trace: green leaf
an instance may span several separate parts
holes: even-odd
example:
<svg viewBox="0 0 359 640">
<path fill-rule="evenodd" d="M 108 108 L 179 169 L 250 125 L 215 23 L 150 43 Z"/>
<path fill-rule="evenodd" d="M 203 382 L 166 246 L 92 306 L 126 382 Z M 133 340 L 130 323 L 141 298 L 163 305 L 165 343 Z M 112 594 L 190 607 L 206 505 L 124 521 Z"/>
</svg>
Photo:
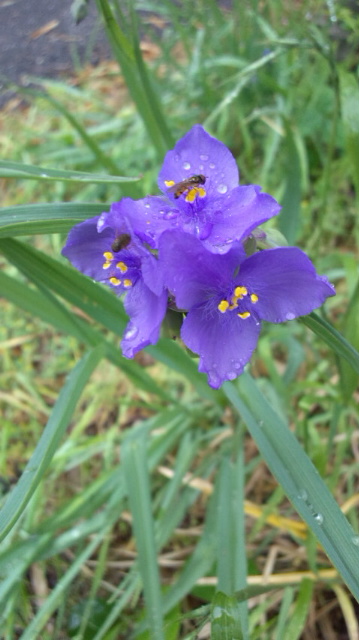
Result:
<svg viewBox="0 0 359 640">
<path fill-rule="evenodd" d="M 89 218 L 99 215 L 110 208 L 110 203 L 69 203 L 60 203 L 21 205 L 10 207 L 6 207 L 0 210 L 0 238 L 15 236 L 65 232 L 69 231 L 76 223 L 81 222 Z"/>
<path fill-rule="evenodd" d="M 97 174 L 75 171 L 58 170 L 19 163 L 7 161 L 0 161 L 0 177 L 5 178 L 10 178 L 33 179 L 45 181 L 51 181 L 58 180 L 68 182 L 79 182 L 95 184 L 120 183 L 136 182 L 141 178 L 137 177 L 128 177 Z"/>
<path fill-rule="evenodd" d="M 243 640 L 243 636 L 241 627 L 239 605 L 236 598 L 233 596 L 229 596 L 221 592 L 217 592 L 212 602 L 211 617 L 211 640 Z"/>
<path fill-rule="evenodd" d="M 359 101 L 359 87 L 357 77 L 353 74 L 341 69 L 339 75 L 340 96 L 342 116 L 346 141 L 347 149 L 350 161 L 347 168 L 351 171 L 355 186 L 357 198 L 359 196 L 359 156 L 358 152 L 359 146 L 359 111 L 358 107 Z"/>
<path fill-rule="evenodd" d="M 260 391 L 254 380 L 245 372 L 238 380 L 238 390 L 232 383 L 225 383 L 224 391 L 241 416 L 262 454 L 269 468 L 278 481 L 300 515 L 317 538 L 322 547 L 357 600 L 359 600 L 359 577 L 357 569 L 359 565 L 359 536 L 355 535 L 353 530 L 312 463 L 289 428 L 275 412 Z"/>
<path fill-rule="evenodd" d="M 90 376 L 104 355 L 104 348 L 100 346 L 85 354 L 73 369 L 61 391 L 44 431 L 18 483 L 0 512 L 0 541 L 4 538 L 14 525 L 29 501 L 51 461 L 68 426 L 80 396 Z"/>
<path fill-rule="evenodd" d="M 344 318 L 343 327 L 343 333 L 345 337 L 354 348 L 359 349 L 359 324 L 358 320 L 359 316 L 359 281 L 353 294 L 348 308 Z M 342 393 L 343 393 L 344 401 L 348 401 L 355 389 L 357 388 L 359 379 L 358 376 L 359 371 L 355 371 L 346 359 L 340 358 L 339 365 Z"/>
<path fill-rule="evenodd" d="M 355 372 L 359 373 L 359 352 L 333 327 L 327 322 L 314 313 L 308 315 L 298 319 L 320 337 L 338 356 L 345 359 Z M 356 318 L 354 322 L 358 322 Z"/>
<path fill-rule="evenodd" d="M 294 607 L 291 612 L 290 618 L 287 623 L 284 635 L 279 637 L 283 637 L 284 640 L 298 640 L 301 636 L 305 629 L 305 624 L 312 601 L 312 599 L 314 584 L 313 580 L 305 579 L 300 584 L 298 596 Z"/>
</svg>

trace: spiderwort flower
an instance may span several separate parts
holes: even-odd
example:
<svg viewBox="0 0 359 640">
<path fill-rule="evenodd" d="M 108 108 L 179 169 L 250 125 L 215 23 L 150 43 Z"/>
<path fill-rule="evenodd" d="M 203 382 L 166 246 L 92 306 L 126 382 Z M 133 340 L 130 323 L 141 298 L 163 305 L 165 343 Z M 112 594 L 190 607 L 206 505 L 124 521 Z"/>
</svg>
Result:
<svg viewBox="0 0 359 640">
<path fill-rule="evenodd" d="M 111 206 L 111 215 L 121 217 L 130 216 L 137 236 L 152 247 L 157 248 L 159 238 L 164 231 L 170 229 L 181 229 L 199 238 L 207 249 L 214 253 L 226 253 L 234 242 L 239 241 L 248 236 L 253 229 L 279 212 L 280 207 L 276 200 L 266 193 L 261 193 L 260 187 L 256 185 L 239 186 L 239 175 L 235 160 L 228 148 L 205 131 L 201 125 L 194 125 L 186 135 L 178 141 L 173 150 L 167 152 L 158 180 L 158 185 L 164 195 L 158 196 L 148 196 L 139 200 L 126 198 Z"/>
<path fill-rule="evenodd" d="M 289 247 L 267 249 L 247 257 L 242 246 L 238 245 L 224 255 L 214 255 L 207 251 L 198 239 L 183 232 L 164 232 L 160 239 L 159 254 L 163 269 L 165 284 L 175 297 L 178 309 L 188 312 L 182 324 L 181 336 L 185 344 L 199 356 L 199 371 L 207 373 L 209 385 L 217 389 L 225 380 L 231 380 L 241 374 L 256 345 L 263 320 L 275 323 L 283 322 L 307 314 L 323 303 L 328 296 L 334 295 L 334 288 L 324 276 L 319 276 L 309 258 L 299 248 Z"/>
<path fill-rule="evenodd" d="M 165 314 L 167 305 L 167 294 L 163 287 L 158 261 L 134 234 L 130 219 L 117 220 L 107 213 L 103 216 L 92 218 L 76 225 L 70 232 L 65 246 L 62 252 L 76 268 L 93 279 L 108 285 L 119 295 L 126 293 L 124 305 L 130 318 L 121 343 L 123 355 L 130 358 L 138 351 L 146 346 L 157 342 L 161 324 Z"/>
</svg>

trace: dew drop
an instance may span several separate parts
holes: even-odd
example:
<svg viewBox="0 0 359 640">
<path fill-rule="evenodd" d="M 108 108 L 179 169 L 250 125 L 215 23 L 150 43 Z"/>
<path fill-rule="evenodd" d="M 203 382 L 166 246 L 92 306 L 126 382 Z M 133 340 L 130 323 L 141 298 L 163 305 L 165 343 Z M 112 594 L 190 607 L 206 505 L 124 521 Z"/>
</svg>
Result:
<svg viewBox="0 0 359 640">
<path fill-rule="evenodd" d="M 214 169 L 216 165 L 214 163 L 210 163 L 209 166 L 210 169 Z"/>
<path fill-rule="evenodd" d="M 225 194 L 227 192 L 228 188 L 226 184 L 222 183 L 217 186 L 217 191 L 222 194 Z"/>
<path fill-rule="evenodd" d="M 150 208 L 150 204 L 148 203 L 146 203 L 145 206 L 145 208 Z"/>
<path fill-rule="evenodd" d="M 191 168 L 191 164 L 189 162 L 185 161 L 184 163 L 183 161 L 183 169 L 188 170 Z"/>
<path fill-rule="evenodd" d="M 208 159 L 208 155 L 204 154 L 202 154 L 201 153 L 200 158 L 203 161 L 207 161 Z"/>
<path fill-rule="evenodd" d="M 324 520 L 324 518 L 322 514 L 320 513 L 316 513 L 313 517 L 317 524 L 320 526 L 323 524 Z"/>
<path fill-rule="evenodd" d="M 129 340 L 135 337 L 138 333 L 138 328 L 134 325 L 128 329 L 124 334 L 124 338 L 127 340 Z"/>
<path fill-rule="evenodd" d="M 199 167 L 200 170 L 204 170 L 204 165 L 202 164 L 200 164 Z"/>
<path fill-rule="evenodd" d="M 49 177 L 48 174 L 45 173 L 41 173 L 41 177 L 45 178 Z"/>
<path fill-rule="evenodd" d="M 307 491 L 305 489 L 301 489 L 298 495 L 298 499 L 305 501 L 307 501 L 308 497 Z"/>
<path fill-rule="evenodd" d="M 358 536 L 353 536 L 351 540 L 354 545 L 359 547 L 359 536 L 357 535 Z"/>
<path fill-rule="evenodd" d="M 164 219 L 169 220 L 171 220 L 177 218 L 179 212 L 175 210 L 169 210 L 171 211 L 167 211 L 164 215 Z"/>
<path fill-rule="evenodd" d="M 285 316 L 286 320 L 293 320 L 295 318 L 295 314 L 291 312 L 287 312 Z"/>
</svg>

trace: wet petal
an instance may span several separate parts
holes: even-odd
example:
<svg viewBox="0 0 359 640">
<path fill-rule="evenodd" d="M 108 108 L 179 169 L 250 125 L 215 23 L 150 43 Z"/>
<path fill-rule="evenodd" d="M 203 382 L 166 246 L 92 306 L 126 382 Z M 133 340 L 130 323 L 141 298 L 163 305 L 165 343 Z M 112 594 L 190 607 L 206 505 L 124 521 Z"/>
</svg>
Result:
<svg viewBox="0 0 359 640">
<path fill-rule="evenodd" d="M 204 304 L 198 308 L 190 311 L 183 322 L 181 336 L 186 345 L 200 357 L 199 364 L 199 371 L 206 373 L 208 377 L 208 384 L 217 389 L 225 380 L 232 380 L 242 373 L 245 365 L 249 360 L 257 343 L 261 325 L 251 317 L 244 320 L 240 318 L 235 314 L 222 314 L 218 312 L 209 317 L 208 309 Z"/>
<path fill-rule="evenodd" d="M 98 216 L 80 223 L 73 227 L 70 231 L 65 245 L 61 253 L 80 271 L 95 280 L 102 281 L 104 274 L 103 268 L 104 260 L 104 252 L 109 251 L 114 240 L 115 236 L 113 229 L 108 228 L 101 233 L 98 233 L 97 228 Z"/>
<path fill-rule="evenodd" d="M 160 296 L 155 295 L 146 285 L 143 280 L 139 280 L 137 284 L 126 296 L 124 303 L 125 308 L 130 318 L 129 322 L 124 333 L 121 343 L 122 352 L 125 357 L 131 358 L 140 350 L 150 344 L 155 344 L 159 338 L 160 329 L 167 307 L 167 293 L 163 292 Z"/>
<path fill-rule="evenodd" d="M 236 161 L 227 147 L 222 143 L 207 133 L 202 126 L 197 124 L 182 138 L 177 142 L 173 150 L 167 152 L 158 180 L 158 186 L 163 192 L 167 193 L 166 181 L 180 182 L 194 175 L 203 174 L 206 178 L 205 188 L 209 197 L 218 196 L 218 193 L 225 193 L 238 185 L 239 175 Z"/>
<path fill-rule="evenodd" d="M 255 311 L 261 319 L 276 323 L 292 319 L 309 313 L 322 304 L 328 296 L 335 295 L 335 289 L 328 281 L 325 276 L 319 276 L 309 258 L 300 249 L 293 247 L 282 247 L 262 251 L 252 255 L 243 262 L 239 272 L 238 281 L 257 296 L 258 300 L 255 304 Z"/>
</svg>

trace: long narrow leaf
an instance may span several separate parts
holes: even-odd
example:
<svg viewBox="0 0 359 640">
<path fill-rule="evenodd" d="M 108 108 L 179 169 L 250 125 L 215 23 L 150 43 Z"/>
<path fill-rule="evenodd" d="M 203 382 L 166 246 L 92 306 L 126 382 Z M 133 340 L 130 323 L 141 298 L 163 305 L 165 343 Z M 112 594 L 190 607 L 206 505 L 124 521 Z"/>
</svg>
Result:
<svg viewBox="0 0 359 640">
<path fill-rule="evenodd" d="M 348 521 L 340 509 L 312 463 L 289 428 L 274 411 L 260 391 L 252 378 L 246 373 L 239 378 L 238 391 L 232 383 L 225 383 L 224 391 L 230 401 L 240 414 L 263 456 L 267 464 L 298 512 L 313 532 L 330 559 L 357 600 L 359 600 L 359 537 L 354 532 Z"/>
<path fill-rule="evenodd" d="M 10 178 L 33 179 L 45 181 L 53 181 L 55 180 L 69 182 L 81 182 L 94 184 L 119 183 L 136 182 L 141 178 L 137 177 L 130 177 L 107 175 L 97 174 L 75 171 L 58 170 L 54 169 L 7 161 L 0 161 L 0 178 Z"/>
<path fill-rule="evenodd" d="M 338 356 L 344 358 L 352 367 L 359 374 L 359 353 L 338 331 L 327 322 L 314 313 L 312 313 L 304 317 L 300 317 L 300 321 L 304 324 L 320 337 Z"/>
</svg>

